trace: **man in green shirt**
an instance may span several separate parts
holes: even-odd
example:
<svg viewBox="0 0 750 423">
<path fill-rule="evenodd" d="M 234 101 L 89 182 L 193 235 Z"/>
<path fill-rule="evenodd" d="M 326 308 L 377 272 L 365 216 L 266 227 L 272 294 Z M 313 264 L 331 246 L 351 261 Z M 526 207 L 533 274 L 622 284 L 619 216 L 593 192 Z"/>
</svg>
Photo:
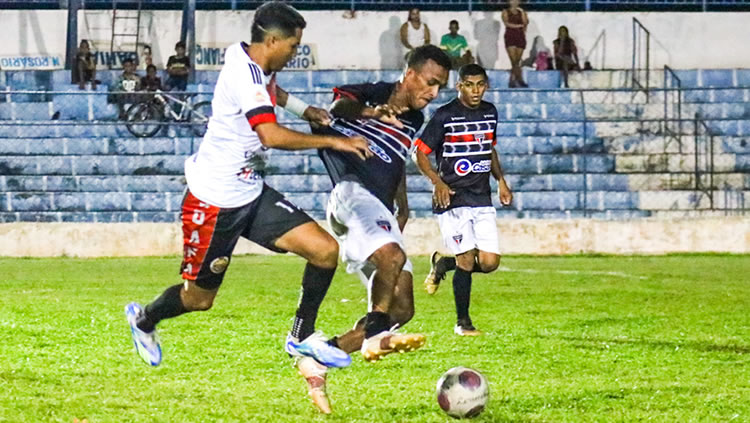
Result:
<svg viewBox="0 0 750 423">
<path fill-rule="evenodd" d="M 468 44 L 464 36 L 458 34 L 459 28 L 458 20 L 452 20 L 449 24 L 449 33 L 442 36 L 440 46 L 448 55 L 451 59 L 454 70 L 466 64 L 469 64 L 474 62 L 473 56 L 468 48 Z M 464 48 L 467 51 L 463 52 Z"/>
</svg>

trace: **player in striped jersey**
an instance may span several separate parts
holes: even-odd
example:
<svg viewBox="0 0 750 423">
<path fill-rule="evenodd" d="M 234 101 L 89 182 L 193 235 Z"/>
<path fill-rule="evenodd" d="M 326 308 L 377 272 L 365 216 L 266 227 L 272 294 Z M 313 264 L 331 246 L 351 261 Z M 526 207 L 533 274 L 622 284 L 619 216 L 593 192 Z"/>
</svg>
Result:
<svg viewBox="0 0 750 423">
<path fill-rule="evenodd" d="M 363 161 L 350 154 L 328 149 L 319 150 L 334 185 L 328 204 L 327 215 L 328 221 L 340 244 L 341 255 L 349 273 L 358 273 L 368 288 L 368 313 L 356 324 L 354 329 L 328 342 L 349 353 L 359 350 L 367 361 L 375 361 L 392 352 L 411 351 L 423 346 L 425 335 L 394 332 L 394 327 L 401 326 L 410 320 L 414 312 L 412 281 L 412 265 L 406 256 L 401 233 L 408 217 L 405 183 L 405 165 L 409 157 L 414 137 L 425 120 L 421 110 L 437 97 L 439 88 L 446 84 L 451 64 L 449 57 L 438 47 L 430 45 L 415 49 L 400 80 L 394 83 L 380 82 L 336 87 L 331 114 L 335 117 L 329 127 L 315 129 L 316 133 L 343 137 L 362 136 L 368 141 L 373 156 Z M 322 412 L 331 412 L 327 399 L 319 395 L 325 382 L 326 367 L 308 360 L 300 370 L 308 381 L 310 393 Z"/>
<path fill-rule="evenodd" d="M 472 272 L 490 273 L 498 267 L 500 259 L 496 221 L 496 212 L 491 200 L 490 173 L 498 182 L 498 195 L 501 204 L 506 206 L 512 203 L 512 193 L 505 181 L 495 147 L 496 141 L 497 111 L 494 105 L 482 100 L 489 83 L 485 70 L 479 65 L 472 64 L 461 67 L 457 85 L 458 97 L 437 110 L 415 143 L 417 149 L 415 153 L 417 164 L 420 170 L 434 185 L 433 211 L 437 216 L 445 245 L 456 257 L 442 257 L 436 251 L 432 256 L 432 268 L 425 282 L 425 288 L 429 294 L 434 294 L 447 271 L 454 270 L 453 286 L 457 317 L 457 323 L 454 330 L 457 335 L 472 336 L 482 334 L 473 326 L 469 313 Z M 436 155 L 437 169 L 433 168 L 428 157 L 433 151 Z"/>
</svg>

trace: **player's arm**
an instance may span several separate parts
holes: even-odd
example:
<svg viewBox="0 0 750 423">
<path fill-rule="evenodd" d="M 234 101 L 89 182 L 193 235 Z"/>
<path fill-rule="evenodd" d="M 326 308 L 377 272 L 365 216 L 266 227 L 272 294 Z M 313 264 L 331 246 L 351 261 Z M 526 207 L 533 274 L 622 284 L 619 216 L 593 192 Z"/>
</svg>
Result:
<svg viewBox="0 0 750 423">
<path fill-rule="evenodd" d="M 409 214 L 409 210 L 407 194 L 406 189 L 406 174 L 404 173 L 395 195 L 396 214 L 396 218 L 401 232 L 403 231 L 408 220 Z"/>
<path fill-rule="evenodd" d="M 253 128 L 258 135 L 261 142 L 265 147 L 287 150 L 295 150 L 328 148 L 344 152 L 354 153 L 363 160 L 372 155 L 368 148 L 368 143 L 363 137 L 349 137 L 314 135 L 298 132 L 284 127 L 275 122 L 275 120 L 256 124 Z"/>
<path fill-rule="evenodd" d="M 498 195 L 502 205 L 507 206 L 512 203 L 513 195 L 504 178 L 504 176 L 496 150 L 493 148 L 491 155 L 491 172 L 493 176 L 498 182 Z"/>
<path fill-rule="evenodd" d="M 418 148 L 414 151 L 414 156 L 417 166 L 422 174 L 428 178 L 433 185 L 433 195 L 436 202 L 441 208 L 445 208 L 449 206 L 450 202 L 450 197 L 455 193 L 440 177 L 436 170 L 434 169 L 430 160 L 425 152 Z"/>
<path fill-rule="evenodd" d="M 399 128 L 403 128 L 403 123 L 396 116 L 406 111 L 406 108 L 399 108 L 385 104 L 374 107 L 368 106 L 352 97 L 343 96 L 333 102 L 330 112 L 332 116 L 351 120 L 363 118 L 377 119 L 385 123 L 390 124 Z"/>
<path fill-rule="evenodd" d="M 324 109 L 312 106 L 306 103 L 297 97 L 290 94 L 277 85 L 276 88 L 276 96 L 277 104 L 296 116 L 316 125 L 327 126 L 331 123 L 331 115 Z"/>
</svg>

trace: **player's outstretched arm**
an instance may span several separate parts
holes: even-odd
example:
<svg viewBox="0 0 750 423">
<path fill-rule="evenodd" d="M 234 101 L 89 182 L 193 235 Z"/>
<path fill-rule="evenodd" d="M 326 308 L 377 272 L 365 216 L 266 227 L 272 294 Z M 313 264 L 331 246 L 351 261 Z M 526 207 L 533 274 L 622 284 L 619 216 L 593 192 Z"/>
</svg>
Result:
<svg viewBox="0 0 750 423">
<path fill-rule="evenodd" d="M 328 148 L 344 152 L 354 153 L 364 160 L 372 155 L 368 147 L 367 141 L 362 137 L 349 137 L 327 136 L 306 134 L 289 129 L 279 125 L 275 122 L 265 122 L 257 125 L 254 129 L 258 135 L 262 144 L 266 147 L 287 150 L 296 150 Z"/>
<path fill-rule="evenodd" d="M 331 117 L 327 110 L 310 105 L 298 98 L 290 94 L 277 85 L 276 90 L 277 104 L 296 116 L 316 125 L 323 126 L 328 126 L 331 122 Z"/>
<path fill-rule="evenodd" d="M 402 108 L 386 104 L 370 107 L 356 100 L 346 97 L 342 97 L 334 102 L 331 108 L 331 114 L 336 117 L 352 120 L 356 119 L 365 118 L 377 119 L 385 123 L 387 123 L 399 128 L 403 128 L 403 123 L 397 119 L 398 115 L 405 112 L 409 109 L 405 107 Z"/>
<path fill-rule="evenodd" d="M 504 178 L 504 176 L 496 150 L 495 151 L 493 147 L 491 158 L 491 172 L 493 176 L 498 182 L 498 193 L 500 201 L 502 205 L 507 206 L 512 203 L 513 195 Z"/>
<path fill-rule="evenodd" d="M 440 177 L 436 171 L 432 166 L 429 159 L 425 153 L 418 149 L 416 149 L 414 155 L 417 166 L 422 174 L 428 178 L 432 183 L 434 187 L 433 194 L 434 200 L 441 208 L 445 208 L 450 205 L 451 197 L 455 193 Z"/>
</svg>

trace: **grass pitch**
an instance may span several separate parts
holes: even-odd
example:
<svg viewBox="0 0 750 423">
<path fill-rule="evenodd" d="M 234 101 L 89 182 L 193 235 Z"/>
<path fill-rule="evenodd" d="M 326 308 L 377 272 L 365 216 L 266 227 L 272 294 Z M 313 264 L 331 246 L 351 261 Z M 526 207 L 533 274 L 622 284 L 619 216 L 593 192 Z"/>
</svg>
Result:
<svg viewBox="0 0 750 423">
<path fill-rule="evenodd" d="M 334 411 L 332 416 L 318 416 L 282 347 L 296 304 L 304 261 L 293 257 L 236 256 L 211 312 L 185 315 L 161 324 L 164 364 L 154 369 L 142 363 L 133 350 L 122 307 L 132 299 L 146 303 L 168 286 L 179 282 L 177 258 L 101 259 L 0 259 L 0 422 L 70 422 L 86 418 L 90 422 L 441 422 L 453 420 L 441 412 L 434 398 L 435 382 L 444 371 L 458 364 L 475 368 L 489 377 L 491 396 L 487 411 L 473 421 L 490 422 L 517 421 L 750 421 L 750 256 L 699 256 L 504 258 L 501 272 L 474 277 L 472 317 L 485 336 L 463 339 L 453 335 L 454 311 L 450 280 L 431 298 L 420 287 L 428 268 L 427 257 L 414 257 L 417 313 L 407 329 L 428 334 L 428 344 L 418 352 L 388 357 L 372 365 L 355 356 L 351 368 L 330 372 L 328 389 Z M 331 335 L 348 329 L 366 310 L 364 289 L 355 278 L 339 270 L 321 312 L 317 326 Z"/>
</svg>

